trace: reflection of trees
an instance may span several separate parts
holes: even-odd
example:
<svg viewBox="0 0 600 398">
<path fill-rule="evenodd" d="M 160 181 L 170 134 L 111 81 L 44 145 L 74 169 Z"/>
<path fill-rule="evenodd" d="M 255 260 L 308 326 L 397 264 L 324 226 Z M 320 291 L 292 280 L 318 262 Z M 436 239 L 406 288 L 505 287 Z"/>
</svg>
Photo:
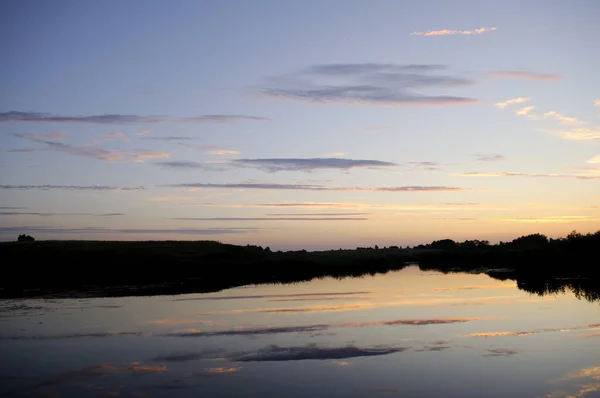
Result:
<svg viewBox="0 0 600 398">
<path fill-rule="evenodd" d="M 522 279 L 516 278 L 517 284 L 519 289 L 542 296 L 563 294 L 571 292 L 579 299 L 584 299 L 590 302 L 600 302 L 600 281 L 592 279 L 552 279 L 548 280 Z"/>
</svg>

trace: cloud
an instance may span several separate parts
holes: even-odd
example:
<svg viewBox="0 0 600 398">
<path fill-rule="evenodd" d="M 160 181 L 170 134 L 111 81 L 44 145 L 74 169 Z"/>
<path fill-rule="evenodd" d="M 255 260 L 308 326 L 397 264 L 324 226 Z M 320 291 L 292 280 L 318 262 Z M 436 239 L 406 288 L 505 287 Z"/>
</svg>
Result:
<svg viewBox="0 0 600 398">
<path fill-rule="evenodd" d="M 573 140 L 577 141 L 584 140 L 595 140 L 600 139 L 600 127 L 596 126 L 595 128 L 575 128 L 571 130 L 567 131 L 544 130 L 546 133 L 559 136 L 560 137 L 567 140 Z"/>
<path fill-rule="evenodd" d="M 45 185 L 0 185 L 0 189 L 6 189 L 29 190 L 33 189 L 50 190 L 63 190 L 86 191 L 90 190 L 93 191 L 136 191 L 148 189 L 143 186 L 117 186 L 95 185 L 84 186 L 76 185 L 57 185 L 47 184 Z"/>
<path fill-rule="evenodd" d="M 142 332 L 113 332 L 107 331 L 109 332 L 85 333 L 59 334 L 57 335 L 34 335 L 30 336 L 24 335 L 0 336 L 0 340 L 29 341 L 63 340 L 66 339 L 89 338 L 100 338 L 120 336 L 142 336 Z"/>
<path fill-rule="evenodd" d="M 0 206 L 0 209 L 3 210 L 20 210 L 27 209 L 27 207 L 23 207 L 5 206 Z"/>
<path fill-rule="evenodd" d="M 411 171 L 419 169 L 427 171 L 437 171 L 441 170 L 443 166 L 448 166 L 451 164 L 446 164 L 433 161 L 410 161 L 405 163 L 405 165 L 409 166 L 413 166 L 412 167 Z"/>
<path fill-rule="evenodd" d="M 193 137 L 185 136 L 167 136 L 163 137 L 143 137 L 141 138 L 147 140 L 166 141 L 182 141 L 191 140 L 195 139 Z"/>
<path fill-rule="evenodd" d="M 358 347 L 349 345 L 344 347 L 320 347 L 315 345 L 284 347 L 276 345 L 272 345 L 252 353 L 240 355 L 229 359 L 238 362 L 262 362 L 285 361 L 312 360 L 340 360 L 349 358 L 364 357 L 387 355 L 408 350 L 406 347 Z"/>
<path fill-rule="evenodd" d="M 166 337 L 207 337 L 230 336 L 246 336 L 269 335 L 279 334 L 296 333 L 320 331 L 328 329 L 329 325 L 310 325 L 306 326 L 271 327 L 267 328 L 245 328 L 208 332 L 202 332 L 198 331 L 192 332 L 171 333 L 160 335 Z"/>
<path fill-rule="evenodd" d="M 324 296 L 326 297 L 304 297 L 290 298 L 286 298 L 266 299 L 267 302 L 287 302 L 308 301 L 323 301 L 346 300 L 368 300 L 374 298 L 370 296 L 334 296 L 330 297 Z"/>
<path fill-rule="evenodd" d="M 483 318 L 438 318 L 434 319 L 405 319 L 386 321 L 365 322 L 353 323 L 343 323 L 338 326 L 345 327 L 354 327 L 377 326 L 396 326 L 401 325 L 416 326 L 435 325 L 446 324 L 461 323 L 480 320 Z"/>
<path fill-rule="evenodd" d="M 215 359 L 224 357 L 226 353 L 223 349 L 206 349 L 205 350 L 194 352 L 188 352 L 176 353 L 164 356 L 160 356 L 152 359 L 152 361 L 157 362 L 181 362 L 192 361 L 200 359 Z"/>
<path fill-rule="evenodd" d="M 363 217 L 226 217 L 204 218 L 182 217 L 184 218 L 171 218 L 171 220 L 186 221 L 364 221 L 369 220 L 369 218 Z"/>
<path fill-rule="evenodd" d="M 332 169 L 347 170 L 352 168 L 361 167 L 367 168 L 376 167 L 386 167 L 397 166 L 396 163 L 374 160 L 362 160 L 335 158 L 270 158 L 265 159 L 239 159 L 227 161 L 213 162 L 176 161 L 160 162 L 155 164 L 164 167 L 187 169 L 202 169 L 216 171 L 224 171 L 226 167 L 245 167 L 261 169 L 269 172 L 288 171 L 303 171 L 308 172 L 325 169 Z M 215 155 L 233 155 L 240 153 L 236 151 L 219 150 L 209 152 Z"/>
<path fill-rule="evenodd" d="M 253 167 L 266 170 L 270 172 L 285 171 L 312 171 L 322 169 L 348 169 L 356 167 L 384 167 L 397 166 L 396 163 L 374 160 L 362 160 L 335 158 L 271 158 L 269 159 L 242 159 L 234 160 L 233 163 L 244 167 Z"/>
<path fill-rule="evenodd" d="M 528 106 L 516 110 L 515 113 L 518 116 L 530 116 L 530 112 L 537 107 L 533 106 Z"/>
<path fill-rule="evenodd" d="M 44 387 L 60 385 L 64 383 L 71 383 L 75 382 L 86 383 L 95 378 L 120 374 L 135 373 L 162 373 L 167 371 L 166 366 L 152 366 L 142 365 L 138 362 L 133 362 L 123 365 L 116 365 L 109 363 L 103 363 L 72 371 L 67 372 L 51 377 L 44 379 L 32 388 L 36 389 L 40 387 Z"/>
<path fill-rule="evenodd" d="M 151 134 L 152 134 L 152 130 L 146 129 L 145 130 L 141 130 L 141 131 L 136 133 L 136 135 L 141 136 L 145 136 Z"/>
<path fill-rule="evenodd" d="M 308 184 L 287 184 L 265 183 L 237 183 L 229 184 L 225 183 L 221 184 L 203 183 L 182 183 L 178 184 L 167 185 L 166 187 L 179 188 L 187 188 L 192 189 L 196 188 L 217 189 L 248 189 L 271 190 L 298 190 L 321 191 L 365 191 L 388 192 L 451 192 L 466 191 L 470 189 L 456 187 L 436 186 L 414 186 L 382 187 L 371 188 L 361 187 L 327 187 L 322 185 Z"/>
<path fill-rule="evenodd" d="M 586 122 L 585 122 L 573 117 L 567 117 L 555 111 L 551 111 L 544 113 L 544 116 L 551 116 L 553 117 L 561 123 L 559 124 L 575 125 L 586 124 Z"/>
<path fill-rule="evenodd" d="M 218 374 L 231 373 L 239 371 L 242 367 L 216 367 L 214 368 L 206 368 L 205 367 L 204 372 L 208 374 Z"/>
<path fill-rule="evenodd" d="M 109 132 L 111 133 L 107 133 L 102 136 L 105 140 L 110 140 L 121 139 L 126 142 L 130 142 L 130 140 L 124 133 L 120 132 Z"/>
<path fill-rule="evenodd" d="M 215 155 L 239 155 L 240 153 L 239 151 L 233 150 L 217 149 L 219 150 L 214 150 L 209 152 L 210 154 Z"/>
<path fill-rule="evenodd" d="M 414 351 L 419 352 L 424 352 L 439 351 L 443 351 L 447 349 L 452 348 L 451 346 L 445 346 L 438 345 L 434 346 L 426 346 L 422 348 L 418 349 L 414 349 Z"/>
<path fill-rule="evenodd" d="M 184 161 L 164 161 L 153 163 L 156 165 L 162 167 L 178 169 L 196 169 L 208 171 L 225 171 L 225 167 L 222 167 L 227 165 L 227 163 L 214 163 L 206 162 Z"/>
<path fill-rule="evenodd" d="M 512 218 L 496 219 L 499 221 L 505 222 L 526 223 L 566 223 L 579 222 L 596 221 L 600 221 L 600 218 L 596 217 L 584 216 L 549 216 L 545 217 L 534 217 Z"/>
<path fill-rule="evenodd" d="M 363 216 L 372 215 L 375 213 L 269 213 L 264 216 L 273 217 L 319 217 L 340 216 Z"/>
<path fill-rule="evenodd" d="M 489 73 L 489 76 L 497 78 L 515 78 L 533 80 L 540 80 L 544 81 L 555 80 L 562 78 L 560 74 L 536 73 L 529 72 L 525 71 L 514 70 L 512 71 L 501 71 L 493 72 Z"/>
<path fill-rule="evenodd" d="M 477 154 L 479 155 L 474 155 L 476 156 L 476 160 L 482 162 L 490 162 L 501 161 L 506 159 L 506 157 L 500 154 Z"/>
<path fill-rule="evenodd" d="M 93 227 L 73 228 L 57 228 L 38 226 L 9 226 L 5 227 L 0 227 L 0 233 L 5 234 L 17 233 L 19 232 L 59 234 L 114 234 L 118 233 L 127 234 L 170 234 L 193 235 L 215 235 L 236 234 L 252 232 L 258 230 L 255 228 L 219 228 L 197 229 L 137 229 L 133 228 L 125 229 Z"/>
<path fill-rule="evenodd" d="M 185 301 L 208 300 L 235 300 L 240 299 L 244 300 L 249 299 L 278 298 L 301 297 L 309 297 L 332 296 L 340 295 L 344 296 L 351 295 L 360 295 L 372 293 L 369 291 L 348 291 L 346 292 L 322 292 L 308 293 L 286 294 L 251 295 L 231 296 L 215 296 L 187 298 L 181 298 L 170 300 L 173 301 Z"/>
<path fill-rule="evenodd" d="M 60 152 L 68 153 L 74 155 L 92 158 L 107 161 L 113 161 L 125 158 L 140 161 L 147 159 L 167 158 L 171 157 L 169 153 L 154 153 L 132 152 L 102 149 L 95 147 L 91 147 L 75 146 L 63 143 L 44 139 L 40 136 L 29 134 L 13 134 L 17 137 L 41 144 L 45 145 L 45 149 Z M 114 133 L 118 135 L 122 133 Z"/>
<path fill-rule="evenodd" d="M 0 113 L 0 122 L 46 122 L 71 123 L 121 124 L 150 123 L 179 123 L 183 122 L 200 123 L 227 123 L 243 121 L 267 121 L 271 119 L 262 117 L 242 115 L 202 115 L 190 117 L 141 116 L 137 115 L 110 114 L 96 115 L 73 115 L 69 116 L 35 112 L 29 112 L 12 111 Z"/>
<path fill-rule="evenodd" d="M 488 348 L 487 353 L 482 356 L 494 357 L 501 356 L 506 357 L 518 354 L 520 351 L 514 349 L 502 348 L 499 348 L 495 349 L 489 349 Z"/>
<path fill-rule="evenodd" d="M 533 331 L 524 331 L 520 332 L 491 332 L 473 333 L 468 336 L 475 337 L 494 337 L 515 336 L 521 336 L 533 334 L 537 334 L 539 332 Z"/>
<path fill-rule="evenodd" d="M 333 152 L 323 155 L 327 158 L 331 157 L 335 158 L 339 158 L 345 156 L 345 153 L 343 152 Z"/>
<path fill-rule="evenodd" d="M 518 98 L 511 99 L 501 102 L 495 103 L 494 106 L 501 108 L 503 108 L 507 106 L 512 104 L 516 104 L 529 101 L 532 98 L 528 97 L 516 97 Z"/>
<path fill-rule="evenodd" d="M 600 164 L 600 154 L 599 154 L 587 160 L 586 163 L 595 164 Z"/>
<path fill-rule="evenodd" d="M 544 178 L 570 178 L 586 180 L 600 178 L 600 174 L 596 175 L 597 174 L 535 174 L 515 172 L 469 172 L 465 173 L 456 174 L 457 176 L 468 177 L 521 177 Z"/>
<path fill-rule="evenodd" d="M 262 94 L 270 97 L 323 104 L 352 104 L 398 106 L 437 106 L 476 103 L 476 99 L 456 96 L 418 94 L 415 90 L 436 87 L 451 87 L 473 85 L 474 81 L 442 74 L 432 74 L 430 72 L 447 68 L 443 65 L 408 65 L 365 63 L 357 64 L 327 64 L 311 66 L 291 76 L 270 79 L 269 83 L 259 88 Z"/>
<path fill-rule="evenodd" d="M 120 213 L 60 213 L 38 212 L 0 212 L 0 216 L 28 215 L 35 216 L 42 216 L 46 217 L 59 216 L 87 216 L 106 217 L 110 217 L 123 216 L 126 214 Z"/>
<path fill-rule="evenodd" d="M 59 141 L 69 137 L 70 134 L 67 132 L 58 132 L 54 133 L 42 134 L 41 136 L 46 139 L 49 140 Z"/>
<path fill-rule="evenodd" d="M 492 332 L 472 333 L 465 336 L 472 337 L 504 337 L 508 336 L 513 337 L 518 337 L 542 333 L 563 332 L 568 332 L 582 330 L 592 330 L 595 328 L 600 326 L 600 324 L 591 324 L 587 325 L 584 325 L 566 328 L 547 328 L 537 329 L 525 331 L 512 331 Z"/>
<path fill-rule="evenodd" d="M 497 30 L 496 27 L 489 28 L 485 27 L 482 27 L 477 29 L 471 30 L 449 30 L 445 29 L 441 30 L 437 30 L 422 32 L 412 32 L 411 35 L 420 36 L 434 36 L 457 35 L 477 35 Z"/>
</svg>

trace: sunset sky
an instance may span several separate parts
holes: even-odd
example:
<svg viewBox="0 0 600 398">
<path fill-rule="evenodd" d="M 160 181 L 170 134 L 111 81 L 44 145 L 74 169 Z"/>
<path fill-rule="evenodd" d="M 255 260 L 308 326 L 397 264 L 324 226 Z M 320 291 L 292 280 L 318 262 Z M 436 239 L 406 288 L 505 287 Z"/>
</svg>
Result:
<svg viewBox="0 0 600 398">
<path fill-rule="evenodd" d="M 537 231 L 556 238 L 572 231 L 589 232 L 600 230 L 600 55 L 598 50 L 600 3 L 594 0 L 568 1 L 297 1 L 29 1 L 0 1 L 0 240 L 14 240 L 21 232 L 42 239 L 156 240 L 215 240 L 238 244 L 255 244 L 278 249 L 305 249 L 419 244 L 442 238 L 506 240 Z"/>
</svg>

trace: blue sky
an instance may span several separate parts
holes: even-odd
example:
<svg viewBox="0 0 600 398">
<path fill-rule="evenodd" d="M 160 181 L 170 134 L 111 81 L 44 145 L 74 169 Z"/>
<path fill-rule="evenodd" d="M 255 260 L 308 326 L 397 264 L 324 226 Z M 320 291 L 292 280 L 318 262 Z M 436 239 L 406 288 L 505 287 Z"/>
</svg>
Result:
<svg viewBox="0 0 600 398">
<path fill-rule="evenodd" d="M 29 233 L 39 239 L 208 239 L 281 248 L 330 248 L 375 245 L 411 245 L 442 238 L 507 240 L 526 233 L 538 232 L 560 237 L 574 229 L 583 232 L 600 230 L 600 80 L 597 73 L 600 56 L 595 50 L 600 4 L 594 1 L 508 1 L 496 4 L 476 1 L 331 1 L 210 1 L 0 2 L 0 48 L 5 62 L 0 63 L 0 240 L 12 240 L 20 233 Z"/>
</svg>

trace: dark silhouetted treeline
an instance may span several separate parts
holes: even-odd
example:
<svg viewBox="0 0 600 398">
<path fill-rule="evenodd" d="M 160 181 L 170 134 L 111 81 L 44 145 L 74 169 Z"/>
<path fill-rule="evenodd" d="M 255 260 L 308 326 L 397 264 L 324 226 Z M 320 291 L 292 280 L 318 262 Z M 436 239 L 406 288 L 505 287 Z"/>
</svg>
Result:
<svg viewBox="0 0 600 398">
<path fill-rule="evenodd" d="M 428 245 L 416 247 L 422 251 L 417 255 L 421 269 L 450 270 L 473 270 L 480 269 L 509 268 L 519 276 L 552 277 L 589 277 L 600 278 L 600 231 L 595 233 L 581 234 L 574 231 L 564 238 L 550 239 L 540 234 L 533 234 L 517 238 L 509 242 L 501 242 L 495 246 L 483 241 L 468 241 L 461 243 L 457 243 L 450 240 L 436 241 Z"/>
<path fill-rule="evenodd" d="M 539 234 L 524 236 L 509 242 L 492 245 L 488 242 L 476 240 L 457 242 L 448 239 L 414 247 L 401 248 L 396 246 L 308 252 L 304 250 L 283 252 L 257 246 L 239 246 L 210 241 L 158 241 L 136 242 L 84 241 L 29 241 L 0 243 L 0 262 L 3 266 L 0 286 L 4 297 L 42 296 L 67 297 L 173 294 L 197 292 L 212 292 L 232 287 L 250 284 L 299 282 L 327 276 L 341 278 L 388 272 L 418 261 L 421 269 L 432 269 L 444 272 L 485 272 L 495 277 L 519 280 L 544 281 L 559 277 L 600 279 L 600 232 L 585 235 L 574 232 L 562 239 L 551 239 Z M 527 289 L 541 289 L 533 282 L 528 282 Z"/>
</svg>

